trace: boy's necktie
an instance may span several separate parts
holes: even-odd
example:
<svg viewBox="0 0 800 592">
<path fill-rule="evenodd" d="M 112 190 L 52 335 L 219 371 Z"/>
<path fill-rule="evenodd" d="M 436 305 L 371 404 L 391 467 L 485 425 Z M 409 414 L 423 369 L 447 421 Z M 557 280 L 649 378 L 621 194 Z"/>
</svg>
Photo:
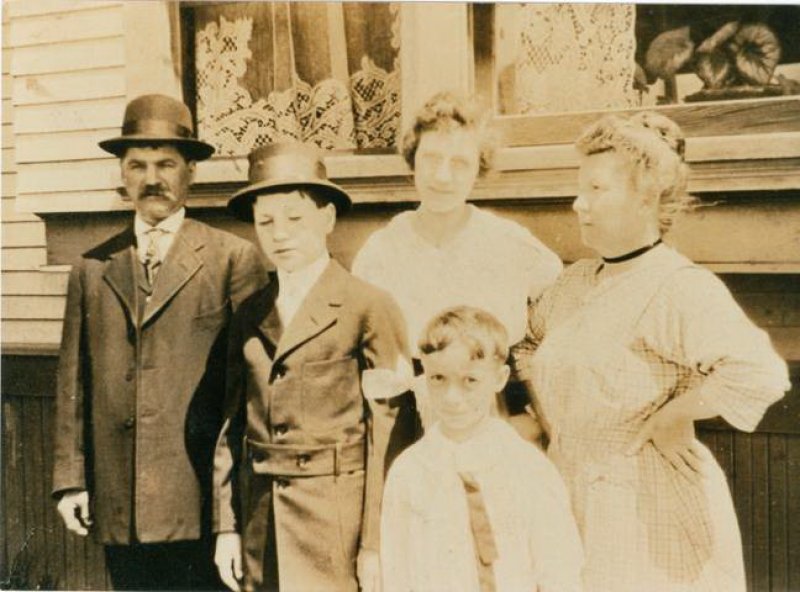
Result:
<svg viewBox="0 0 800 592">
<path fill-rule="evenodd" d="M 148 283 L 152 286 L 161 263 L 158 247 L 158 241 L 165 232 L 162 228 L 152 228 L 146 231 L 148 238 L 148 243 L 143 262 Z"/>
<path fill-rule="evenodd" d="M 481 592 L 494 592 L 496 588 L 494 574 L 492 565 L 498 556 L 497 548 L 490 521 L 479 485 L 472 474 L 460 471 L 459 475 L 463 483 L 468 506 L 470 522 L 478 561 L 477 562 L 480 587 Z"/>
</svg>

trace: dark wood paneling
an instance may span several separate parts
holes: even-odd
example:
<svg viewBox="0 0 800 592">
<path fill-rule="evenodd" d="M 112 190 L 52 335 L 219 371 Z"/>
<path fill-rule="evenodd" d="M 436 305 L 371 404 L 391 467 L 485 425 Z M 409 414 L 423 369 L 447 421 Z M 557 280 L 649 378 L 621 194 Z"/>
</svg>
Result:
<svg viewBox="0 0 800 592">
<path fill-rule="evenodd" d="M 52 356 L 4 356 L 2 368 L 3 424 L 2 444 L 3 480 L 3 521 L 0 525 L 4 534 L 3 558 L 0 579 L 4 588 L 34 589 L 100 590 L 108 588 L 102 547 L 91 540 L 69 534 L 63 526 L 50 493 L 52 468 L 52 429 L 56 358 Z"/>
<path fill-rule="evenodd" d="M 800 438 L 795 437 L 786 439 L 787 459 L 785 466 L 788 484 L 787 491 L 787 513 L 789 517 L 787 524 L 788 541 L 786 547 L 787 561 L 788 565 L 787 574 L 788 585 L 787 590 L 800 590 L 800 521 L 798 517 L 800 513 Z"/>
</svg>

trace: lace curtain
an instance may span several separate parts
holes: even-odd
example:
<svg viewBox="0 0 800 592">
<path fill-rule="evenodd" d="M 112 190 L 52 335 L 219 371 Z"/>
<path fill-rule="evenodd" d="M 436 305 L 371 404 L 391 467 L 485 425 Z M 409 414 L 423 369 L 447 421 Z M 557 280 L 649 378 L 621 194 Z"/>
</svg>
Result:
<svg viewBox="0 0 800 592">
<path fill-rule="evenodd" d="M 498 101 L 501 113 L 507 114 L 609 109 L 630 107 L 638 105 L 638 96 L 633 87 L 636 44 L 635 34 L 636 8 L 630 4 L 496 4 L 496 53 L 498 77 Z"/>
<path fill-rule="evenodd" d="M 325 149 L 352 148 L 380 148 L 394 146 L 400 120 L 399 7 L 396 3 L 344 3 L 271 2 L 198 5 L 194 8 L 197 115 L 200 136 L 215 146 L 220 155 L 245 155 L 254 147 L 281 140 L 290 139 L 313 142 Z"/>
</svg>

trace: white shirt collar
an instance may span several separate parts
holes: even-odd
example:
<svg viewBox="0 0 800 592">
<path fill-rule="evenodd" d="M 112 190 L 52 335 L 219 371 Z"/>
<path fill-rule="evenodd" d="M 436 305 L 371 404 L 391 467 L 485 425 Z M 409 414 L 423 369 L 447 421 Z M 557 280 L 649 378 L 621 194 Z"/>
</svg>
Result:
<svg viewBox="0 0 800 592">
<path fill-rule="evenodd" d="M 167 233 L 173 234 L 178 232 L 185 218 L 185 208 L 183 207 L 177 211 L 161 221 L 157 225 L 153 226 L 148 223 L 142 218 L 137 211 L 134 221 L 134 231 L 137 237 L 142 235 L 152 228 L 158 228 Z"/>
<path fill-rule="evenodd" d="M 503 420 L 491 416 L 477 433 L 471 438 L 463 442 L 455 442 L 442 433 L 440 423 L 436 422 L 430 429 L 430 440 L 432 447 L 445 457 L 450 459 L 457 471 L 483 470 L 497 464 L 498 454 L 502 454 L 503 441 L 509 438 L 509 434 L 516 435 L 512 428 Z"/>
<path fill-rule="evenodd" d="M 322 256 L 305 267 L 290 273 L 279 269 L 277 272 L 279 281 L 279 299 L 286 296 L 291 293 L 293 297 L 302 299 L 321 276 L 330 261 L 330 255 L 325 251 Z"/>
</svg>

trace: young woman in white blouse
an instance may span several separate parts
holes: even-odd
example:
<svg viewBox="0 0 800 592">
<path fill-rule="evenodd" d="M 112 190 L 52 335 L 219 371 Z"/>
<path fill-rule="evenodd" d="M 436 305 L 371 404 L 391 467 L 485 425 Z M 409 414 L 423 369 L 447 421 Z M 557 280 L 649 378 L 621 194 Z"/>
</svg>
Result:
<svg viewBox="0 0 800 592">
<path fill-rule="evenodd" d="M 426 323 L 443 309 L 458 305 L 469 305 L 488 310 L 504 324 L 513 344 L 525 335 L 527 303 L 538 298 L 543 289 L 553 282 L 562 269 L 561 260 L 529 231 L 516 223 L 467 203 L 477 178 L 490 170 L 496 148 L 487 129 L 485 113 L 469 99 L 445 92 L 435 95 L 423 106 L 403 140 L 402 153 L 414 173 L 414 181 L 420 203 L 416 209 L 398 214 L 383 228 L 371 235 L 355 258 L 353 265 L 354 274 L 388 291 L 399 304 L 407 322 L 409 341 L 415 343 Z"/>
</svg>

